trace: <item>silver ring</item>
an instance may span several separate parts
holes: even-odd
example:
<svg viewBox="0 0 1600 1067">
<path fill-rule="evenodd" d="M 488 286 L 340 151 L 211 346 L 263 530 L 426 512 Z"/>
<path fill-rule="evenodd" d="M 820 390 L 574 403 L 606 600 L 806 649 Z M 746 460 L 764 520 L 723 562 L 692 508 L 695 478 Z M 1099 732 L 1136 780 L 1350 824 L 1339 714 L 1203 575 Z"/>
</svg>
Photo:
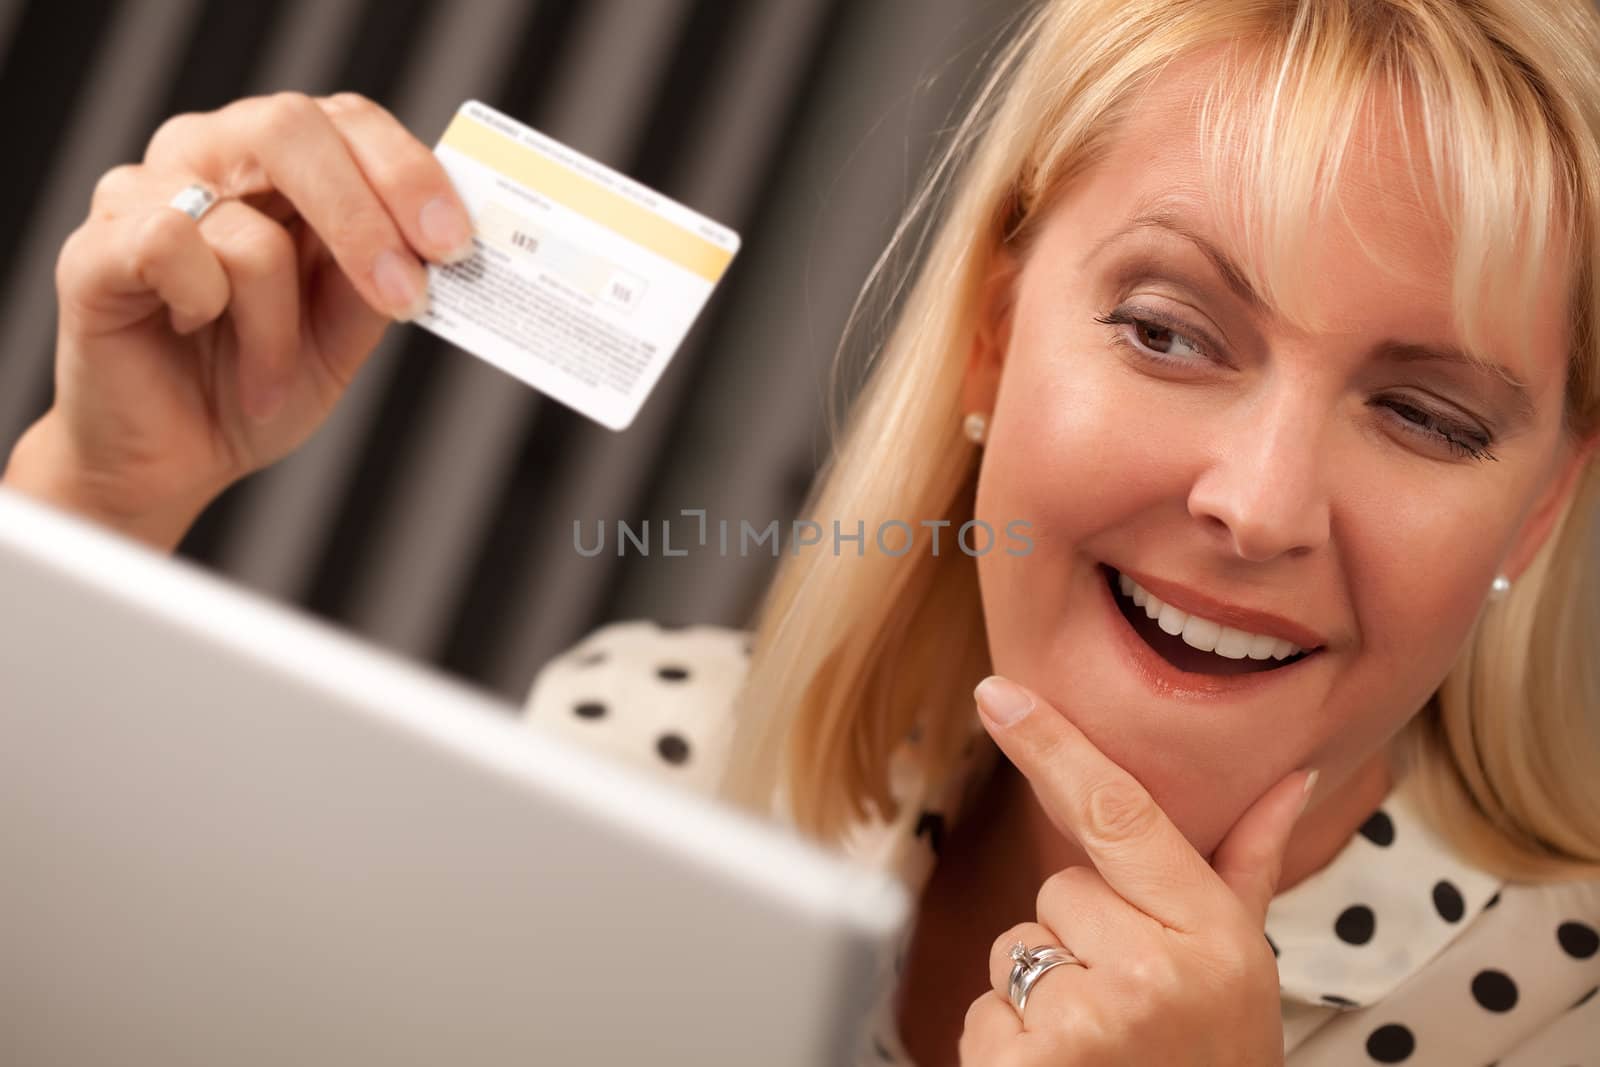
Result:
<svg viewBox="0 0 1600 1067">
<path fill-rule="evenodd" d="M 201 183 L 191 183 L 176 194 L 169 202 L 170 206 L 184 213 L 197 222 L 216 204 L 219 198 L 216 193 Z"/>
<path fill-rule="evenodd" d="M 1013 962 L 1009 985 L 1009 998 L 1021 1018 L 1031 988 L 1045 972 L 1053 967 L 1064 964 L 1073 964 L 1085 966 L 1073 953 L 1063 947 L 1055 946 L 1043 946 L 1030 950 L 1022 941 L 1013 943 L 1009 954 Z"/>
</svg>

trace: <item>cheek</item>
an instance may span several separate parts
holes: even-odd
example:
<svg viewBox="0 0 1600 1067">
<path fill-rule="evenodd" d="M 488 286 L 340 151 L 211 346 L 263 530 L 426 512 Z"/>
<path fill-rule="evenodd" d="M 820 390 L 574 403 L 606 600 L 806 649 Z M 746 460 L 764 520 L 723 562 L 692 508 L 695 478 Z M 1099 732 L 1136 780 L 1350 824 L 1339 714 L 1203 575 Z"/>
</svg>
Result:
<svg viewBox="0 0 1600 1067">
<path fill-rule="evenodd" d="M 1179 492 L 1192 474 L 1186 455 L 1197 428 L 1188 424 L 1186 413 L 1169 410 L 1154 418 L 1136 380 L 1111 353 L 1094 350 L 1092 341 L 1078 338 L 1069 350 L 1042 356 L 1036 347 L 1015 349 L 997 400 L 993 431 L 986 448 L 979 512 L 1029 518 L 1044 539 L 1067 548 Z"/>
<path fill-rule="evenodd" d="M 1453 663 L 1474 624 L 1501 555 L 1501 545 L 1506 525 L 1505 510 L 1483 509 L 1477 496 L 1454 499 L 1448 492 L 1426 500 L 1413 494 L 1375 495 L 1342 509 L 1347 523 L 1341 542 L 1363 647 L 1361 651 L 1387 678 L 1413 682 L 1402 686 L 1404 700 L 1425 700 Z"/>
<path fill-rule="evenodd" d="M 1107 536 L 1136 522 L 1175 497 L 1181 501 L 1185 476 L 1182 441 L 1191 430 L 1164 420 L 1160 431 L 1142 426 L 1136 414 L 1144 405 L 1129 374 L 1118 372 L 1115 359 L 1079 338 L 1068 350 L 1052 353 L 1037 345 L 1014 345 L 997 399 L 990 437 L 984 446 L 975 515 L 1000 531 L 1012 520 L 1023 520 L 1034 547 L 1025 557 L 992 552 L 976 561 L 992 642 L 996 647 L 1024 648 L 1058 624 L 1062 600 L 1086 572 L 1073 570 Z"/>
</svg>

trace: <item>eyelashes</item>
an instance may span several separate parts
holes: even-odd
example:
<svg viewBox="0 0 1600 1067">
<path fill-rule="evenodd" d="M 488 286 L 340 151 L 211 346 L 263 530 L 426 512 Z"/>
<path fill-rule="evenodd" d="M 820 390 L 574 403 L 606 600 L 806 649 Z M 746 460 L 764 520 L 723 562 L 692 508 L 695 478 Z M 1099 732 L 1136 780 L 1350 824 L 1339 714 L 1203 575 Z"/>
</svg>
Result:
<svg viewBox="0 0 1600 1067">
<path fill-rule="evenodd" d="M 1398 398 L 1384 399 L 1383 404 L 1393 412 L 1405 431 L 1426 438 L 1445 442 L 1455 453 L 1477 460 L 1498 460 L 1490 449 L 1491 439 L 1486 435 L 1446 422 L 1423 407 Z"/>
<path fill-rule="evenodd" d="M 1207 335 L 1152 309 L 1120 307 L 1105 314 L 1095 316 L 1093 321 L 1111 328 L 1111 343 L 1134 353 L 1138 358 L 1163 367 L 1193 370 L 1201 362 L 1225 366 L 1227 361 L 1219 357 L 1220 347 L 1213 344 Z M 1499 459 L 1489 447 L 1493 442 L 1493 436 L 1407 398 L 1390 395 L 1375 398 L 1372 403 L 1390 413 L 1389 420 L 1399 431 L 1434 447 L 1445 446 L 1454 455 L 1479 461 Z M 1177 356 L 1151 348 L 1138 338 L 1150 334 L 1165 334 L 1194 353 L 1191 357 Z"/>
<path fill-rule="evenodd" d="M 1157 362 L 1180 365 L 1195 362 L 1190 359 L 1175 357 L 1151 349 L 1141 343 L 1129 340 L 1124 332 L 1114 328 L 1121 325 L 1131 326 L 1136 332 L 1152 330 L 1171 334 L 1206 360 L 1220 362 L 1214 355 L 1216 349 L 1208 340 L 1192 336 L 1184 325 L 1157 312 L 1140 308 L 1137 315 L 1130 309 L 1118 308 L 1108 313 L 1095 317 L 1093 321 L 1112 327 L 1112 343 L 1127 347 Z"/>
</svg>

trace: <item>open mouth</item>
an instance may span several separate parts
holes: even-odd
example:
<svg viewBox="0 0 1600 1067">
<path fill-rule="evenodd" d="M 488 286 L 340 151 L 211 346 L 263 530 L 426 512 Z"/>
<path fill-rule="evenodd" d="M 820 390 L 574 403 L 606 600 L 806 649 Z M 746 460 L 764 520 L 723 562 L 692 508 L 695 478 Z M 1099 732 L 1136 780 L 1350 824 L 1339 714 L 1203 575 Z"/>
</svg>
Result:
<svg viewBox="0 0 1600 1067">
<path fill-rule="evenodd" d="M 1098 567 L 1107 583 L 1113 602 L 1134 632 L 1160 658 L 1178 671 L 1188 674 L 1211 676 L 1233 676 L 1247 674 L 1261 674 L 1281 670 L 1315 654 L 1319 649 L 1301 650 L 1279 659 L 1269 655 L 1265 658 L 1253 658 L 1247 655 L 1234 658 L 1190 645 L 1180 634 L 1169 634 L 1146 611 L 1121 591 L 1119 572 L 1101 562 Z"/>
</svg>

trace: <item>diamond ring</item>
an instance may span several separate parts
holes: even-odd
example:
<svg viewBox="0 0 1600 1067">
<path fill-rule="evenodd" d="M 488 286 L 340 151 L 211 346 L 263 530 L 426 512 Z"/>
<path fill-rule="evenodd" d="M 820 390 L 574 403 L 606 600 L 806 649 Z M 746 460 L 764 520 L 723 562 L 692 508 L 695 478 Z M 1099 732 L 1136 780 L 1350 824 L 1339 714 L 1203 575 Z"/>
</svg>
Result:
<svg viewBox="0 0 1600 1067">
<path fill-rule="evenodd" d="M 175 194 L 169 202 L 170 206 L 186 214 L 197 222 L 212 208 L 219 199 L 216 193 L 201 183 L 191 183 Z"/>
<path fill-rule="evenodd" d="M 1010 957 L 1013 961 L 1009 985 L 1009 998 L 1021 1018 L 1031 988 L 1046 971 L 1061 964 L 1073 964 L 1085 966 L 1074 954 L 1061 946 L 1041 946 L 1030 950 L 1023 941 L 1017 941 L 1011 946 Z"/>
</svg>

